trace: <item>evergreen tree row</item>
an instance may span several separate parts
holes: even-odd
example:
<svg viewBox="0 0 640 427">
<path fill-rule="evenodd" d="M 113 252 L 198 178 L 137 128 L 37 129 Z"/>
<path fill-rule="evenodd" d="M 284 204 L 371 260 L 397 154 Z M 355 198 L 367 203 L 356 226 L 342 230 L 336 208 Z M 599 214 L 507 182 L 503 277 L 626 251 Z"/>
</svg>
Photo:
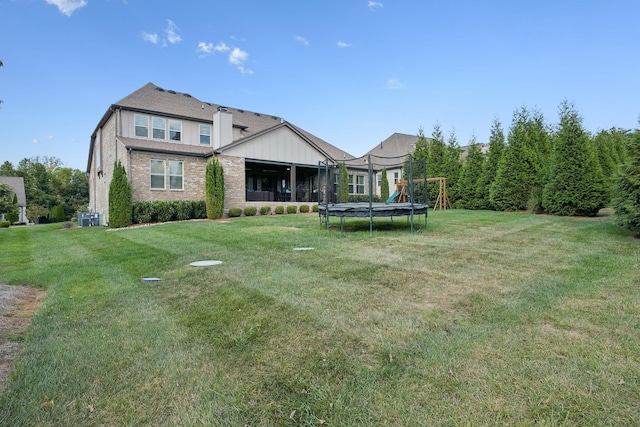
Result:
<svg viewBox="0 0 640 427">
<path fill-rule="evenodd" d="M 568 216 L 593 216 L 603 207 L 610 206 L 620 171 L 627 157 L 627 148 L 632 134 L 628 131 L 619 129 L 601 130 L 594 136 L 584 129 L 581 117 L 573 104 L 565 101 L 559 106 L 559 123 L 555 126 L 548 125 L 541 112 L 523 107 L 515 111 L 506 137 L 500 121 L 496 118 L 492 123 L 488 149 L 472 137 L 463 160 L 460 155 L 461 151 L 453 130 L 445 143 L 440 124 L 436 123 L 430 139 L 425 137 L 423 129 L 419 129 L 414 158 L 427 160 L 428 177 L 447 177 L 448 199 L 456 209 L 487 209 L 503 211 L 527 210 L 536 213 L 546 213 Z M 435 201 L 438 194 L 437 185 L 429 185 L 429 201 Z"/>
</svg>

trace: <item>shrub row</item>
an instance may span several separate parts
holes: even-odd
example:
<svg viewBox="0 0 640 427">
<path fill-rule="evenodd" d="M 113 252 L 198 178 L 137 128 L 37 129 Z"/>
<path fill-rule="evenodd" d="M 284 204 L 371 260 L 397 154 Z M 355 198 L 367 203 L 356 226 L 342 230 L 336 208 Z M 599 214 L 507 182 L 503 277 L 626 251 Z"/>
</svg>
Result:
<svg viewBox="0 0 640 427">
<path fill-rule="evenodd" d="M 255 216 L 258 212 L 257 207 L 249 206 L 243 209 L 236 207 L 230 208 L 228 213 L 229 217 L 240 217 L 244 211 L 244 216 Z M 294 214 L 298 212 L 303 213 L 307 213 L 311 210 L 314 212 L 318 212 L 318 205 L 314 204 L 311 208 L 307 205 L 301 205 L 298 211 L 298 207 L 294 205 L 288 205 L 286 209 L 287 214 Z M 271 214 L 271 206 L 262 206 L 259 210 L 260 215 L 262 216 Z M 285 210 L 285 206 L 275 206 L 274 213 L 278 215 L 284 214 Z"/>
<path fill-rule="evenodd" d="M 9 228 L 11 224 L 11 222 L 9 221 L 3 220 L 1 221 L 0 222 L 0 228 Z"/>
<path fill-rule="evenodd" d="M 172 221 L 177 220 L 200 219 L 206 218 L 206 205 L 204 200 L 198 200 L 196 201 L 141 201 L 134 203 L 132 219 L 135 224 Z"/>
</svg>

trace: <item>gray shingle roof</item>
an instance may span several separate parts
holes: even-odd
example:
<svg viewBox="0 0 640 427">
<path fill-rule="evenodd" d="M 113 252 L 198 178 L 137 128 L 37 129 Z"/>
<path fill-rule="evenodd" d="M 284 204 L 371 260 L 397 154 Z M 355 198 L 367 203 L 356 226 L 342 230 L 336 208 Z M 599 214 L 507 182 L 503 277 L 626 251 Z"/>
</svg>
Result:
<svg viewBox="0 0 640 427">
<path fill-rule="evenodd" d="M 415 149 L 415 145 L 419 138 L 415 135 L 412 135 L 400 133 L 394 133 L 386 139 L 369 151 L 365 156 L 369 155 L 373 156 L 371 162 L 377 166 L 387 167 L 391 166 L 402 165 L 407 155 L 412 153 Z"/>
<path fill-rule="evenodd" d="M 0 184 L 6 184 L 10 186 L 13 190 L 17 196 L 18 206 L 26 206 L 26 196 L 23 177 L 14 177 L 0 176 Z"/>
<path fill-rule="evenodd" d="M 105 122 L 112 113 L 112 109 L 119 108 L 211 123 L 215 112 L 220 107 L 226 108 L 232 115 L 233 126 L 242 129 L 242 137 L 237 143 L 250 139 L 253 135 L 273 129 L 284 122 L 283 118 L 273 115 L 254 112 L 203 101 L 189 94 L 161 88 L 152 83 L 149 83 L 115 103 L 107 111 L 98 125 L 96 130 Z M 207 147 L 168 144 L 160 142 L 118 137 L 128 147 L 149 151 L 154 150 L 195 155 L 212 155 L 212 150 Z M 335 160 L 352 159 L 352 155 L 290 123 L 290 126 L 314 144 L 323 152 Z M 91 167 L 89 158 L 87 170 Z"/>
</svg>

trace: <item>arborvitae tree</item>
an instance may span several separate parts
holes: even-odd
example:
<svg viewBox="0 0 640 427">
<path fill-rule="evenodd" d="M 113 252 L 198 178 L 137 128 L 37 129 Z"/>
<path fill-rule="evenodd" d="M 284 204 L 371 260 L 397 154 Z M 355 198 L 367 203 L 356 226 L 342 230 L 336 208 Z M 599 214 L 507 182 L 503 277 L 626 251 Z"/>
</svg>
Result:
<svg viewBox="0 0 640 427">
<path fill-rule="evenodd" d="M 447 194 L 450 201 L 453 205 L 458 199 L 458 182 L 462 166 L 461 157 L 461 149 L 457 141 L 457 138 L 455 134 L 455 130 L 452 130 L 447 142 L 445 159 L 444 175 L 447 179 Z"/>
<path fill-rule="evenodd" d="M 339 177 L 339 185 L 337 199 L 337 203 L 344 203 L 348 202 L 349 196 L 349 192 L 348 171 L 345 163 L 344 162 L 340 164 Z"/>
<path fill-rule="evenodd" d="M 124 167 L 119 160 L 114 163 L 113 175 L 109 189 L 109 227 L 116 228 L 126 227 L 132 224 L 132 192 L 130 184 L 127 178 L 126 171 Z"/>
<path fill-rule="evenodd" d="M 495 207 L 490 201 L 490 189 L 496 175 L 499 161 L 502 156 L 505 146 L 505 140 L 502 126 L 499 120 L 495 118 L 492 124 L 488 152 L 486 156 L 486 160 L 483 165 L 483 170 L 477 184 L 476 193 L 477 209 L 495 209 Z"/>
<path fill-rule="evenodd" d="M 610 196 L 616 181 L 620 170 L 626 159 L 626 154 L 625 143 L 628 136 L 628 131 L 620 129 L 613 128 L 607 131 L 602 130 L 592 139 L 597 149 L 599 161 L 606 182 L 607 192 Z"/>
<path fill-rule="evenodd" d="M 530 212 L 539 213 L 543 212 L 542 205 L 542 197 L 543 189 L 550 172 L 551 159 L 552 153 L 552 141 L 548 127 L 545 123 L 543 115 L 540 111 L 534 110 L 530 119 L 527 124 L 529 151 L 534 175 L 533 179 L 533 183 L 527 203 L 527 208 Z"/>
<path fill-rule="evenodd" d="M 458 182 L 458 201 L 454 207 L 464 209 L 476 209 L 478 205 L 476 197 L 476 191 L 477 183 L 482 173 L 483 165 L 485 161 L 485 157 L 481 147 L 478 143 L 474 134 L 471 139 L 468 151 L 463 163 Z"/>
<path fill-rule="evenodd" d="M 206 214 L 208 219 L 218 219 L 222 218 L 224 211 L 224 194 L 225 190 L 224 181 L 224 172 L 223 167 L 217 158 L 213 157 L 207 164 L 205 174 L 205 194 Z"/>
<path fill-rule="evenodd" d="M 389 183 L 387 175 L 387 171 L 384 167 L 381 172 L 381 182 L 380 197 L 383 202 L 387 200 L 389 197 Z"/>
<path fill-rule="evenodd" d="M 50 215 L 50 219 L 51 219 L 56 222 L 64 222 L 65 218 L 65 214 L 64 207 L 63 205 L 56 205 L 51 211 Z"/>
<path fill-rule="evenodd" d="M 508 144 L 499 162 L 496 177 L 490 189 L 490 202 L 499 210 L 513 211 L 526 209 L 533 189 L 538 181 L 536 173 L 535 161 L 532 151 L 530 137 L 530 114 L 525 107 L 515 111 L 508 137 Z"/>
<path fill-rule="evenodd" d="M 613 192 L 613 206 L 615 210 L 615 218 L 618 223 L 635 234 L 638 237 L 640 237 L 640 130 L 636 130 L 630 137 L 627 145 L 628 155 L 626 163 L 622 167 Z"/>
<path fill-rule="evenodd" d="M 559 128 L 555 136 L 554 153 L 549 178 L 543 192 L 542 203 L 546 212 L 559 215 L 593 216 L 605 205 L 606 197 L 606 186 L 595 148 L 588 134 L 582 127 L 582 120 L 572 103 L 565 101 L 560 105 L 560 121 Z"/>
</svg>

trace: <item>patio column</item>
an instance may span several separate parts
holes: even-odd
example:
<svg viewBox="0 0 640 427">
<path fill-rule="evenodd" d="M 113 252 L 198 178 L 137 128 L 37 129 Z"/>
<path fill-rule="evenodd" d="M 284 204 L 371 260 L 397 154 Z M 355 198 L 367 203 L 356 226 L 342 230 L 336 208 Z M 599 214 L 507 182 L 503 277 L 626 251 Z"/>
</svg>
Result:
<svg viewBox="0 0 640 427">
<path fill-rule="evenodd" d="M 293 202 L 297 201 L 296 192 L 297 183 L 296 178 L 296 166 L 295 164 L 291 164 L 290 173 L 290 181 L 291 201 Z"/>
</svg>

